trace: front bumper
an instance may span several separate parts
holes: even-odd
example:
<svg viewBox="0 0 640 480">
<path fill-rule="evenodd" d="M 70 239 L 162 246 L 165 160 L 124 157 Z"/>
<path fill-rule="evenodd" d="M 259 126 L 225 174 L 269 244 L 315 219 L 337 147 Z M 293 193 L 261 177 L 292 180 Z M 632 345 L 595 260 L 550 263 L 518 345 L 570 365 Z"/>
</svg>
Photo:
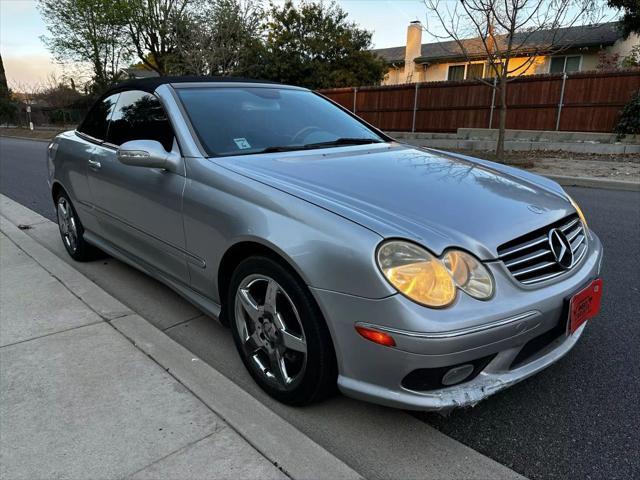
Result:
<svg viewBox="0 0 640 480">
<path fill-rule="evenodd" d="M 478 301 L 461 293 L 453 307 L 437 310 L 422 307 L 400 295 L 374 300 L 311 288 L 325 316 L 335 344 L 339 367 L 338 386 L 348 396 L 392 407 L 417 410 L 444 410 L 471 405 L 538 372 L 560 359 L 576 344 L 586 325 L 570 336 L 561 335 L 521 362 L 513 363 L 527 342 L 556 328 L 566 314 L 566 301 L 570 296 L 599 275 L 602 257 L 602 246 L 597 236 L 591 233 L 588 253 L 576 267 L 564 277 L 532 288 L 523 286 L 513 279 L 500 262 L 488 263 L 496 282 L 496 293 L 493 299 L 485 302 Z M 414 370 L 453 366 L 483 358 L 491 355 L 491 361 L 472 379 L 454 386 L 425 391 L 410 390 L 402 385 L 403 378 Z M 384 347 L 363 339 L 354 329 L 355 324 L 371 325 L 389 332 L 396 341 L 396 348 Z"/>
</svg>

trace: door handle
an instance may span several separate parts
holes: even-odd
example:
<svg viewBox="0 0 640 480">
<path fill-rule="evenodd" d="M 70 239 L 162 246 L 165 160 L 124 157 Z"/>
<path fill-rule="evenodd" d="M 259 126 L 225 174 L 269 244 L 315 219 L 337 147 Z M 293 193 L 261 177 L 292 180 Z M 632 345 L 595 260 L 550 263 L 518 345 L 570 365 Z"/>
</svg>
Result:
<svg viewBox="0 0 640 480">
<path fill-rule="evenodd" d="M 100 162 L 95 160 L 89 159 L 88 162 L 89 168 L 94 169 L 92 170 L 97 170 L 101 168 L 101 164 Z"/>
</svg>

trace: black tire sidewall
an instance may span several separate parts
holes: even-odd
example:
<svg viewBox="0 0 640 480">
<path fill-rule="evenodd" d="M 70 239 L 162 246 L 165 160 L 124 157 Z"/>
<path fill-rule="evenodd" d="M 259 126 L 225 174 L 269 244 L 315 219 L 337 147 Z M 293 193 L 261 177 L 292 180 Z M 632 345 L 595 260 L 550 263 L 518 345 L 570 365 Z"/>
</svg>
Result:
<svg viewBox="0 0 640 480">
<path fill-rule="evenodd" d="M 235 344 L 245 366 L 258 385 L 271 396 L 284 403 L 292 405 L 304 405 L 318 401 L 330 395 L 335 391 L 337 372 L 335 354 L 329 331 L 317 305 L 306 286 L 298 277 L 278 262 L 268 257 L 257 256 L 248 258 L 240 263 L 232 275 L 227 300 L 227 313 Z M 274 279 L 287 293 L 295 305 L 300 317 L 307 345 L 307 361 L 303 379 L 293 390 L 287 391 L 278 390 L 271 385 L 250 365 L 249 360 L 244 353 L 240 336 L 237 330 L 235 316 L 235 296 L 241 281 L 250 274 L 262 274 Z"/>
</svg>

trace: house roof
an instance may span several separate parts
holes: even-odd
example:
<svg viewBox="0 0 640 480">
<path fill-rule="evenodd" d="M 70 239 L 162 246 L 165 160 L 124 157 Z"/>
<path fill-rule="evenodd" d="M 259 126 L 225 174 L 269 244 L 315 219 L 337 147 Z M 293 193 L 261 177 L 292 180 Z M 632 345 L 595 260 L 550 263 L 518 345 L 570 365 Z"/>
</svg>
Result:
<svg viewBox="0 0 640 480">
<path fill-rule="evenodd" d="M 623 36 L 618 22 L 610 22 L 602 24 L 568 27 L 555 30 L 542 30 L 533 33 L 527 38 L 528 32 L 518 32 L 513 39 L 516 45 L 524 42 L 522 46 L 518 51 L 523 54 L 535 52 L 542 52 L 551 48 L 585 48 L 612 45 Z M 421 56 L 415 59 L 415 63 L 436 63 L 470 57 L 482 58 L 487 56 L 480 38 L 462 40 L 466 54 L 461 49 L 456 41 L 435 42 L 421 45 Z M 390 63 L 404 63 L 405 46 L 372 50 L 377 54 Z M 508 38 L 505 34 L 497 37 L 498 46 L 505 45 Z"/>
</svg>

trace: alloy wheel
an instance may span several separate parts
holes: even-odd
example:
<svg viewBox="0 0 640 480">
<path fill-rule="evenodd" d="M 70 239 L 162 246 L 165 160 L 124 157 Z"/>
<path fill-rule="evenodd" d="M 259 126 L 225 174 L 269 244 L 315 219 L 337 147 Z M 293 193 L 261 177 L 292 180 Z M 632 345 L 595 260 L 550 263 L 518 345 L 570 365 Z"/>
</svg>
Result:
<svg viewBox="0 0 640 480">
<path fill-rule="evenodd" d="M 268 382 L 278 389 L 286 391 L 294 389 L 304 377 L 307 359 L 307 345 L 299 313 L 290 297 L 278 283 L 268 276 L 254 274 L 246 277 L 240 282 L 235 298 L 235 326 L 241 340 L 243 353 L 249 361 L 250 366 Z"/>
<path fill-rule="evenodd" d="M 76 220 L 71 206 L 67 199 L 63 196 L 60 196 L 57 202 L 57 215 L 60 232 L 65 245 L 70 252 L 75 253 L 78 247 L 78 232 Z"/>
</svg>

